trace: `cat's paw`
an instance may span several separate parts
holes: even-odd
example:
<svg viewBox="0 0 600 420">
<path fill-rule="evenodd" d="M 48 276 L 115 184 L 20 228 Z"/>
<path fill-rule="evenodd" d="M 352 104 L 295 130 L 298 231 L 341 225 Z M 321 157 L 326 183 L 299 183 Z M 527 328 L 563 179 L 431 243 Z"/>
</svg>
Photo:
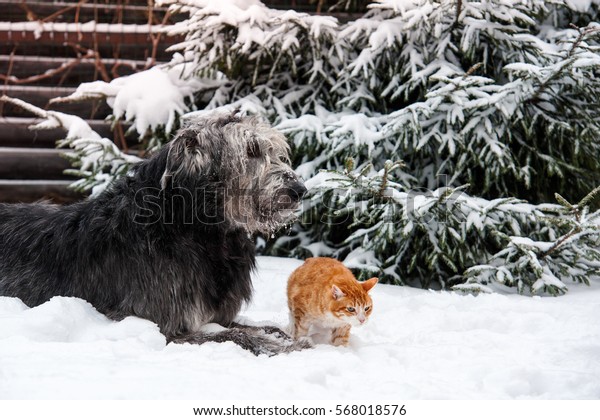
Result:
<svg viewBox="0 0 600 420">
<path fill-rule="evenodd" d="M 299 337 L 299 338 L 295 340 L 296 344 L 299 349 L 309 349 L 314 348 L 314 344 L 310 337 Z"/>
</svg>

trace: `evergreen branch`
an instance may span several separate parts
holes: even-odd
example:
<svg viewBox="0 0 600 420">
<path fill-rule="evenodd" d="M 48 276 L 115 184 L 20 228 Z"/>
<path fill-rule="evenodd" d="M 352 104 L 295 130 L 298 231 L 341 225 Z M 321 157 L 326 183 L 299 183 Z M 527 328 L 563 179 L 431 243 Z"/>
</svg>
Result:
<svg viewBox="0 0 600 420">
<path fill-rule="evenodd" d="M 578 227 L 573 228 L 569 233 L 565 235 L 560 239 L 552 246 L 544 252 L 538 256 L 538 258 L 543 260 L 544 259 L 559 249 L 564 243 L 577 234 L 581 232 L 581 227 L 577 226 Z"/>
<path fill-rule="evenodd" d="M 588 206 L 590 202 L 594 200 L 598 195 L 600 192 L 600 186 L 598 186 L 584 197 L 577 205 L 578 208 L 582 208 Z"/>
<path fill-rule="evenodd" d="M 571 210 L 575 207 L 573 205 L 558 193 L 555 193 L 555 197 L 558 202 L 562 205 L 566 207 L 570 210 Z"/>
<path fill-rule="evenodd" d="M 55 104 L 72 103 L 106 99 L 108 96 L 100 92 L 88 92 L 80 93 L 76 91 L 70 95 L 63 97 L 58 97 L 50 99 L 49 104 Z"/>
<path fill-rule="evenodd" d="M 580 46 L 583 41 L 585 37 L 596 32 L 600 32 L 600 28 L 596 27 L 591 27 L 581 28 L 571 23 L 571 27 L 577 30 L 579 34 L 570 49 L 567 56 L 570 57 L 574 54 L 576 49 Z"/>
<path fill-rule="evenodd" d="M 0 102 L 10 103 L 35 115 L 42 118 L 48 118 L 48 113 L 47 111 L 26 102 L 22 100 L 17 98 L 13 98 L 3 94 L 0 98 Z"/>
<path fill-rule="evenodd" d="M 585 38 L 587 36 L 600 30 L 600 28 L 589 28 L 582 29 L 572 24 L 571 26 L 578 30 L 579 34 L 577 38 L 572 43 L 572 45 L 567 54 L 567 58 L 564 62 L 552 75 L 542 82 L 537 90 L 526 102 L 536 103 L 552 82 L 559 78 L 563 72 L 571 66 L 576 59 L 574 56 L 577 50 Z"/>
<path fill-rule="evenodd" d="M 527 103 L 537 103 L 541 95 L 545 92 L 552 82 L 558 79 L 566 69 L 570 67 L 577 58 L 571 57 L 567 60 L 565 60 L 563 64 L 552 74 L 542 82 L 532 96 L 525 101 Z"/>
<path fill-rule="evenodd" d="M 456 15 L 454 25 L 455 27 L 458 26 L 462 9 L 462 0 L 457 0 L 456 11 Z"/>
<path fill-rule="evenodd" d="M 544 259 L 560 248 L 563 244 L 576 235 L 583 231 L 582 227 L 580 224 L 583 212 L 583 219 L 587 213 L 587 204 L 597 196 L 600 192 L 600 186 L 598 186 L 588 194 L 575 206 L 571 204 L 558 193 L 555 194 L 557 201 L 575 213 L 575 218 L 578 223 L 578 225 L 571 229 L 571 231 L 564 235 L 551 247 L 541 254 L 539 256 L 540 259 Z M 591 234 L 595 232 L 589 232 L 586 234 Z"/>
<path fill-rule="evenodd" d="M 384 171 L 379 189 L 378 194 L 379 198 L 383 197 L 386 189 L 387 188 L 388 176 L 389 169 L 390 169 L 391 164 L 389 161 L 385 163 L 384 167 Z"/>
</svg>

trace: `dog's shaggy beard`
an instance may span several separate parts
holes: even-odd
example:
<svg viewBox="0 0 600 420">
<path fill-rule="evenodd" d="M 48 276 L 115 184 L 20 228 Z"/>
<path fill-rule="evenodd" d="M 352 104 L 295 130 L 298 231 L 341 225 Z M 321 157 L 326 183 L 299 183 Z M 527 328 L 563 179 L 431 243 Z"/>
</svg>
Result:
<svg viewBox="0 0 600 420">
<path fill-rule="evenodd" d="M 20 297 L 29 306 L 38 305 L 56 295 L 80 297 L 90 302 L 101 312 L 116 320 L 133 315 L 156 322 L 169 341 L 197 342 L 231 340 L 254 352 L 271 354 L 305 347 L 280 338 L 286 334 L 272 330 L 258 334 L 256 330 L 238 327 L 215 335 L 202 333 L 202 325 L 212 322 L 227 326 L 233 322 L 243 304 L 250 300 L 252 290 L 250 273 L 255 267 L 254 245 L 248 233 L 274 230 L 289 217 L 289 212 L 296 207 L 306 190 L 287 164 L 287 145 L 282 135 L 259 121 L 229 115 L 205 118 L 183 128 L 171 143 L 99 196 L 70 206 L 60 207 L 38 204 L 17 206 L 0 204 L 0 295 Z M 287 203 L 273 203 L 274 197 L 286 196 Z"/>
<path fill-rule="evenodd" d="M 280 187 L 293 178 L 285 170 L 280 174 L 276 173 L 270 174 L 267 180 L 261 177 L 246 184 L 238 183 L 239 192 L 227 190 L 225 197 L 225 218 L 244 229 L 250 234 L 258 232 L 267 236 L 271 236 L 283 226 L 290 225 L 297 217 L 297 209 L 300 198 L 304 193 L 304 187 L 298 182 L 291 182 L 292 188 Z"/>
</svg>

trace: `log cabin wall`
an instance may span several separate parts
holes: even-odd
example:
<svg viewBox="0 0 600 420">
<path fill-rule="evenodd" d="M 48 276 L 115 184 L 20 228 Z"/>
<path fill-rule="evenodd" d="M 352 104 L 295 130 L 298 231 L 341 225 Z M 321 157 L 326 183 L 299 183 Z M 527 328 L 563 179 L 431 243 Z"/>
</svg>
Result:
<svg viewBox="0 0 600 420">
<path fill-rule="evenodd" d="M 165 9 L 156 7 L 146 0 L 80 1 L 0 0 L 0 81 L 2 94 L 22 99 L 41 108 L 67 112 L 84 118 L 97 132 L 108 138 L 117 139 L 122 131 L 114 132 L 104 119 L 111 112 L 106 103 L 48 104 L 52 98 L 68 95 L 81 83 L 97 80 L 109 81 L 117 77 L 146 69 L 159 62 L 169 61 L 170 56 L 164 50 L 175 41 L 149 31 L 149 23 L 155 25 L 172 22 Z M 34 116 L 10 104 L 0 104 L 0 202 L 29 202 L 45 199 L 60 203 L 70 202 L 84 197 L 68 188 L 73 179 L 62 172 L 71 165 L 61 155 L 61 151 L 54 148 L 56 141 L 64 137 L 63 130 L 32 131 L 27 128 L 37 120 Z"/>
<path fill-rule="evenodd" d="M 79 84 L 99 80 L 109 81 L 115 78 L 146 69 L 157 63 L 170 61 L 170 54 L 165 52 L 166 48 L 179 40 L 151 31 L 151 25 L 170 24 L 181 17 L 170 15 L 166 9 L 154 6 L 154 0 L 0 0 L 0 93 L 21 99 L 39 107 L 73 114 L 84 118 L 102 136 L 113 139 L 120 144 L 132 144 L 134 153 L 136 138 L 123 138 L 124 127 L 116 127 L 114 131 L 105 119 L 111 109 L 102 101 L 71 104 L 49 104 L 50 99 L 71 94 Z M 0 103 L 0 202 L 30 202 L 44 199 L 59 203 L 71 202 L 85 197 L 67 187 L 74 180 L 62 172 L 71 166 L 54 147 L 56 141 L 65 136 L 63 130 L 33 131 L 26 128 L 36 121 L 35 117 L 12 105 Z M 337 3 L 334 1 L 305 0 L 274 0 L 263 2 L 271 7 L 315 13 Z"/>
</svg>

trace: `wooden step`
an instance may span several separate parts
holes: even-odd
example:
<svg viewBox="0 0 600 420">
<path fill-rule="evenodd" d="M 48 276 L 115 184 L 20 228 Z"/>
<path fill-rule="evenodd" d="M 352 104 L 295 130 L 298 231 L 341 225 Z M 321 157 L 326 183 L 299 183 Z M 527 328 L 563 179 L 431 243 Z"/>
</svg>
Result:
<svg viewBox="0 0 600 420">
<path fill-rule="evenodd" d="M 18 43 L 10 42 L 0 42 L 0 54 L 5 55 L 14 54 L 20 56 L 26 56 L 43 57 L 47 56 L 56 57 L 64 57 L 65 61 L 69 59 L 76 58 L 84 54 L 89 50 L 98 52 L 98 56 L 103 60 L 108 58 L 121 57 L 128 60 L 139 60 L 143 61 L 150 60 L 152 56 L 152 45 L 148 44 L 131 45 L 119 44 L 82 44 L 78 46 L 71 44 L 65 44 L 61 42 L 50 42 L 22 42 Z M 175 43 L 170 41 L 166 41 L 158 44 L 154 58 L 158 62 L 168 62 L 172 57 L 172 53 L 165 50 Z"/>
<path fill-rule="evenodd" d="M 145 60 L 151 58 L 154 46 L 153 42 L 157 42 L 155 60 L 160 61 L 169 61 L 173 53 L 165 52 L 168 47 L 183 40 L 182 36 L 169 36 L 163 32 L 164 26 L 160 25 L 153 25 L 113 24 L 90 22 L 83 23 L 49 22 L 41 23 L 36 21 L 28 22 L 0 22 L 0 54 L 8 55 L 12 53 L 19 55 L 67 57 L 75 57 L 89 50 L 96 51 L 101 58 L 125 58 L 131 60 Z"/>
<path fill-rule="evenodd" d="M 83 83 L 102 79 L 102 75 L 94 58 L 87 58 L 32 56 L 25 56 L 13 54 L 8 55 L 0 54 L 0 83 L 11 85 L 17 84 L 21 85 L 60 86 L 77 86 Z M 150 63 L 147 61 L 110 59 L 102 59 L 103 69 L 110 78 L 114 78 L 129 75 L 147 69 Z"/>
<path fill-rule="evenodd" d="M 58 180 L 0 180 L 0 202 L 13 203 L 29 203 L 41 200 L 47 200 L 59 204 L 68 203 L 84 199 L 86 195 L 75 191 L 69 188 L 72 181 Z"/>
<path fill-rule="evenodd" d="M 57 140 L 64 139 L 66 131 L 60 128 L 49 130 L 32 130 L 28 127 L 40 122 L 40 119 L 32 118 L 4 117 L 0 119 L 0 147 L 43 148 L 54 148 Z M 116 136 L 112 129 L 109 121 L 101 120 L 87 120 L 87 122 L 93 130 L 103 137 L 113 140 Z M 140 144 L 136 133 L 131 133 L 125 137 L 129 148 Z M 129 124 L 123 124 L 123 131 L 126 132 L 129 127 Z"/>
<path fill-rule="evenodd" d="M 111 108 L 102 100 L 98 100 L 73 103 L 65 103 L 49 104 L 49 101 L 54 98 L 67 96 L 74 92 L 76 88 L 65 87 L 25 86 L 17 85 L 9 85 L 2 88 L 3 93 L 10 97 L 21 99 L 40 108 L 58 111 L 78 116 L 85 119 L 102 119 L 111 113 Z M 8 103 L 0 105 L 1 110 L 0 115 L 7 117 L 32 117 L 27 111 Z"/>
<path fill-rule="evenodd" d="M 50 20 L 62 22 L 73 22 L 77 20 L 81 22 L 92 20 L 105 23 L 132 23 L 143 24 L 148 22 L 149 16 L 154 23 L 162 22 L 167 12 L 167 8 L 154 5 L 149 8 L 147 0 L 127 0 L 127 4 L 111 4 L 107 2 L 87 2 L 62 0 L 47 1 L 39 0 L 28 0 L 23 4 L 16 4 L 15 0 L 0 0 L 0 6 L 5 10 L 3 20 L 14 22 L 33 20 Z M 271 8 L 285 10 L 292 9 L 299 12 L 316 13 L 318 1 L 286 0 L 263 0 L 264 4 Z M 167 21 L 172 23 L 180 21 L 187 17 L 187 13 L 169 14 Z M 327 0 L 323 3 L 322 11 L 326 12 L 329 8 L 339 2 L 339 0 Z M 343 7 L 333 14 L 344 16 L 350 14 L 343 11 Z"/>
<path fill-rule="evenodd" d="M 99 43 L 106 44 L 126 44 L 141 45 L 152 42 L 152 35 L 164 34 L 164 25 L 99 23 L 95 21 L 90 21 L 81 23 L 61 22 L 41 22 L 37 21 L 7 22 L 0 21 L 0 42 L 12 43 L 31 42 L 42 43 L 50 41 L 54 43 L 89 44 Z"/>
<path fill-rule="evenodd" d="M 81 22 L 92 20 L 105 23 L 132 23 L 143 24 L 148 22 L 149 17 L 155 22 L 160 22 L 164 19 L 167 9 L 163 7 L 148 7 L 148 0 L 136 1 L 128 0 L 127 4 L 115 4 L 91 2 L 86 3 L 79 1 L 50 1 L 28 0 L 22 3 L 11 0 L 0 0 L 0 7 L 3 11 L 3 20 L 13 22 L 37 20 L 49 20 L 63 22 L 73 22 L 77 20 Z"/>
<path fill-rule="evenodd" d="M 43 179 L 52 180 L 75 179 L 64 174 L 63 171 L 71 167 L 71 163 L 60 155 L 64 152 L 56 149 L 18 148 L 8 147 L 0 147 L 0 179 L 7 180 L 24 180 Z"/>
<path fill-rule="evenodd" d="M 39 130 L 32 130 L 28 129 L 29 126 L 40 121 L 39 119 L 27 118 L 6 117 L 0 119 L 0 132 L 3 136 L 0 136 L 0 147 L 26 147 L 49 148 L 54 148 L 57 140 L 63 138 L 65 133 L 63 129 Z"/>
</svg>

